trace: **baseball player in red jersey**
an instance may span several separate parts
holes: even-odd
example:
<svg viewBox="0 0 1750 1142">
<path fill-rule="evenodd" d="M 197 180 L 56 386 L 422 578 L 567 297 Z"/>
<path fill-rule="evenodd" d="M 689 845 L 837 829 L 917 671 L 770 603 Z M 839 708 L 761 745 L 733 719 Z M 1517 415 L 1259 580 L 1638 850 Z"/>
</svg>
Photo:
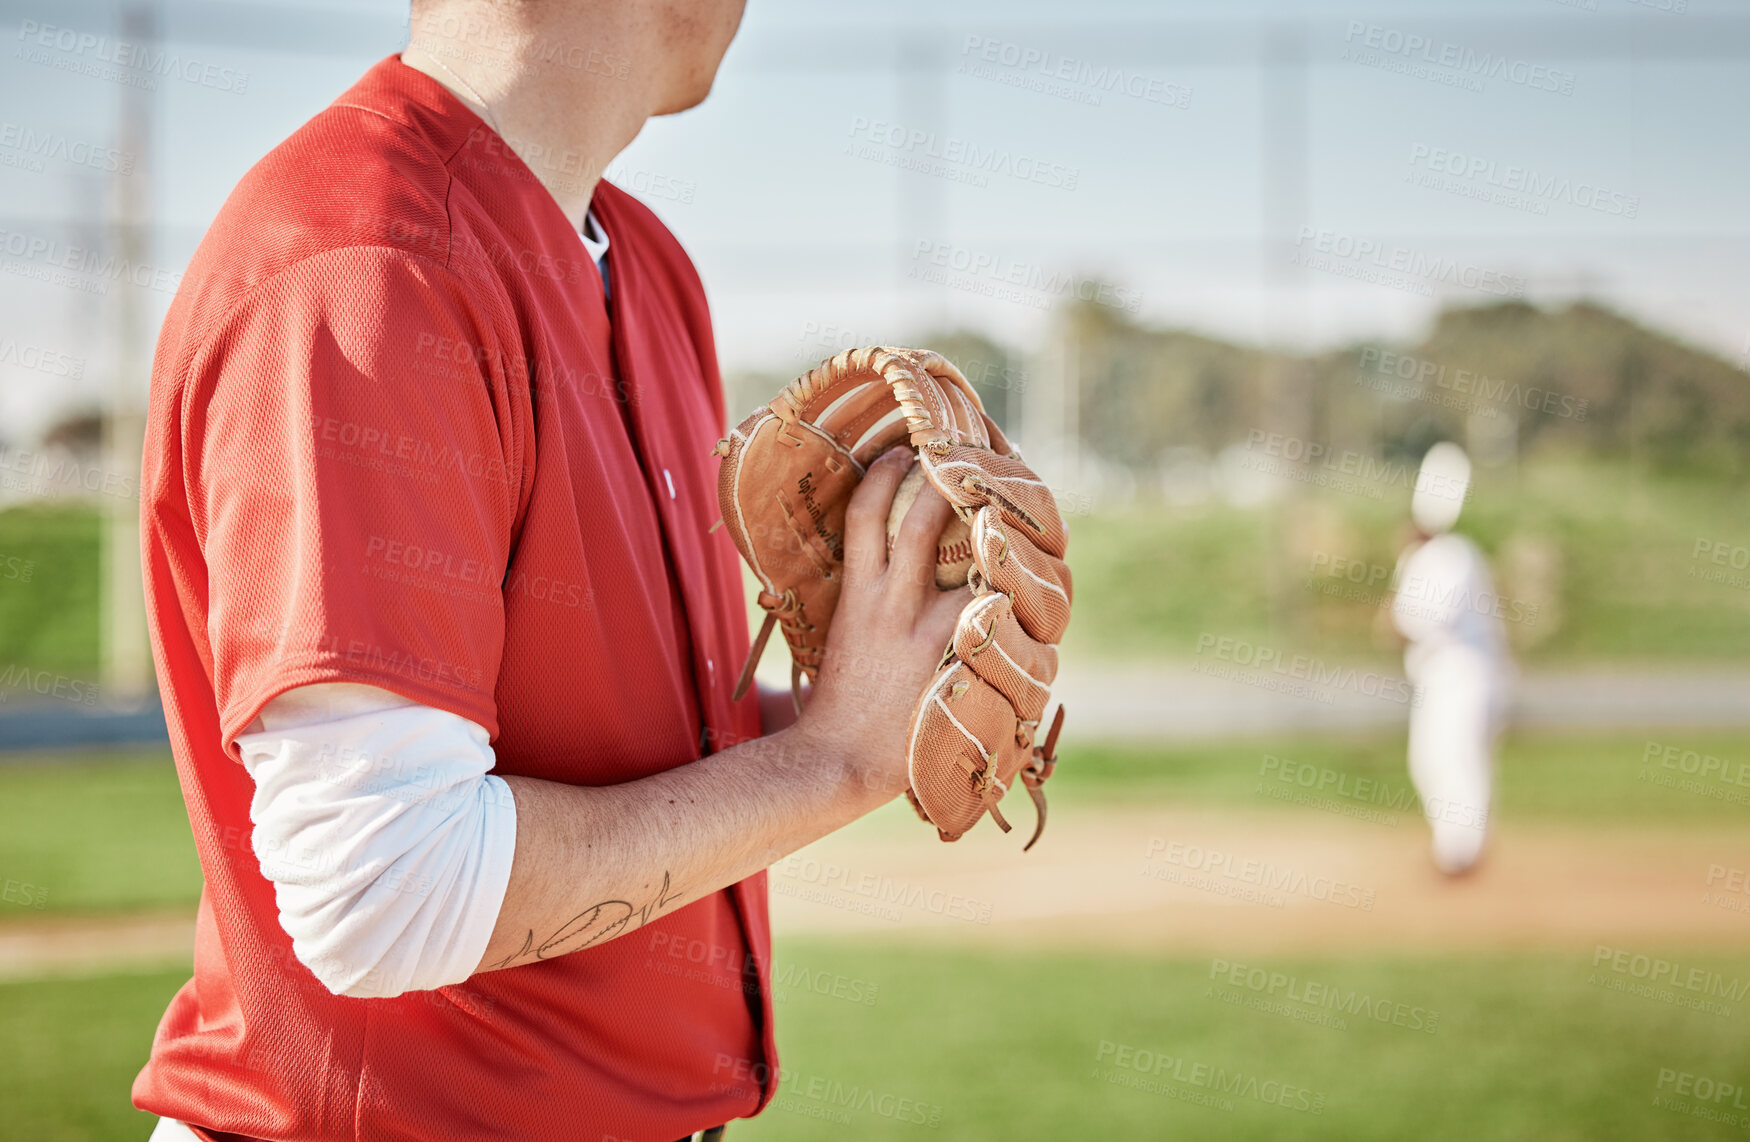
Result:
<svg viewBox="0 0 1750 1142">
<path fill-rule="evenodd" d="M 970 595 L 933 588 L 935 541 L 950 512 L 937 494 L 920 496 L 889 556 L 885 518 L 910 456 L 902 450 L 872 463 L 846 520 L 847 584 L 833 621 L 827 664 L 800 720 L 784 696 L 731 697 L 748 642 L 738 555 L 718 531 L 713 446 L 727 423 L 707 308 L 690 260 L 648 209 L 598 176 L 650 118 L 700 103 L 740 20 L 741 0 L 415 0 L 409 49 L 384 61 L 249 171 L 206 234 L 165 321 L 154 365 L 143 480 L 143 548 L 154 654 L 204 880 L 192 980 L 170 1002 L 133 1098 L 161 1118 L 155 1137 L 219 1139 L 675 1139 L 759 1112 L 776 1090 L 765 866 L 884 803 L 904 788 L 908 702 L 867 701 L 849 663 L 912 695 L 924 686 Z"/>
</svg>

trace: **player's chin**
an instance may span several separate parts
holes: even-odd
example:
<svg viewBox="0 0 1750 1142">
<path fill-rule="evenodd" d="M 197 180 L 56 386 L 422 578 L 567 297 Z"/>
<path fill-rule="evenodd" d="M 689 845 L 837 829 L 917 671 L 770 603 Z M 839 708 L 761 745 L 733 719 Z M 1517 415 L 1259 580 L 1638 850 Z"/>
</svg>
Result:
<svg viewBox="0 0 1750 1142">
<path fill-rule="evenodd" d="M 695 108 L 704 102 L 713 89 L 715 76 L 714 72 L 694 77 L 680 87 L 654 114 L 660 116 L 676 114 Z"/>
</svg>

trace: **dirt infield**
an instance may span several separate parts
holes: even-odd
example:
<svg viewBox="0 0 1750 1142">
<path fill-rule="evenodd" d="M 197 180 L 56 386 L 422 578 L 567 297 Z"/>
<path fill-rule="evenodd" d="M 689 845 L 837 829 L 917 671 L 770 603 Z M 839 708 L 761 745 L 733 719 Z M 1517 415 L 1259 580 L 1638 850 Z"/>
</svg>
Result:
<svg viewBox="0 0 1750 1142">
<path fill-rule="evenodd" d="M 774 865 L 771 874 L 773 922 L 778 934 L 1002 944 L 1006 947 L 1226 954 L 1342 950 L 1396 952 L 1534 949 L 1587 952 L 1602 944 L 1639 950 L 1666 947 L 1750 949 L 1749 847 L 1744 830 L 1502 826 L 1481 869 L 1452 882 L 1432 871 L 1420 820 L 1407 815 L 1358 820 L 1310 812 L 1060 806 L 1040 846 L 1023 856 L 1019 832 L 1004 838 L 987 822 L 958 844 L 942 845 L 899 804 Z M 188 963 L 192 946 L 192 911 L 65 919 L 0 924 L 0 980 Z"/>
<path fill-rule="evenodd" d="M 1059 811 L 1038 847 L 1022 856 L 1018 836 L 1003 837 L 987 824 L 956 845 L 942 845 L 903 813 L 886 811 L 773 866 L 771 882 L 775 926 L 780 933 L 836 933 L 899 938 L 1164 952 L 1499 949 L 1592 950 L 1596 945 L 1750 947 L 1750 899 L 1741 868 L 1750 862 L 1744 830 L 1621 830 L 1544 825 L 1500 828 L 1484 864 L 1469 877 L 1451 881 L 1434 872 L 1425 852 L 1426 836 L 1420 819 L 1354 820 L 1317 813 L 1077 807 Z"/>
<path fill-rule="evenodd" d="M 192 963 L 194 909 L 119 916 L 72 917 L 10 922 L 0 926 L 0 981 L 68 975 L 87 975 L 134 969 L 144 970 Z"/>
</svg>

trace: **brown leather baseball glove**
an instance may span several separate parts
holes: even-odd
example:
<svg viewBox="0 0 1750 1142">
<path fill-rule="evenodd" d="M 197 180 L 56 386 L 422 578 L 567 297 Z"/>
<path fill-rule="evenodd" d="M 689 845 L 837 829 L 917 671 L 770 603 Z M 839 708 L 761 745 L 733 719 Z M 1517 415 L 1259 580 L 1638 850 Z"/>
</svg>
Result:
<svg viewBox="0 0 1750 1142">
<path fill-rule="evenodd" d="M 800 710 L 802 677 L 817 677 L 843 579 L 845 514 L 850 495 L 870 462 L 894 444 L 909 442 L 925 475 L 969 526 L 974 556 L 967 580 L 975 590 L 937 672 L 916 702 L 908 742 L 908 798 L 945 841 L 956 840 L 988 813 L 1009 832 L 998 805 L 1018 776 L 1036 803 L 1038 820 L 1029 849 L 1043 830 L 1047 812 L 1041 786 L 1052 773 L 1063 712 L 1061 704 L 1043 744 L 1034 744 L 1057 667 L 1057 645 L 1069 619 L 1072 584 L 1064 558 L 1068 533 L 1054 498 L 985 412 L 974 389 L 950 362 L 928 350 L 872 347 L 841 352 L 791 384 L 719 442 L 722 521 L 763 587 L 757 600 L 768 614 L 739 679 L 736 697 L 745 694 L 774 624 L 780 627 L 792 653 L 792 690 Z"/>
</svg>

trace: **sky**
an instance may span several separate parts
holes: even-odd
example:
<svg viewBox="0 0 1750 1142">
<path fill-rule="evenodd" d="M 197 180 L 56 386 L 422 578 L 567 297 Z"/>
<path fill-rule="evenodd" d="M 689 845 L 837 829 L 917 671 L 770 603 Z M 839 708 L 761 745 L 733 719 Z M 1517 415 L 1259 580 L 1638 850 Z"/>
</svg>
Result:
<svg viewBox="0 0 1750 1142">
<path fill-rule="evenodd" d="M 1750 6 L 1711 0 L 1483 0 L 1468 3 L 1200 2 L 1172 3 L 753 0 L 712 95 L 700 108 L 652 122 L 609 172 L 660 214 L 696 259 L 712 303 L 724 367 L 792 369 L 841 348 L 969 325 L 1031 351 L 1049 342 L 1052 308 L 1074 292 L 1151 323 L 1291 348 L 1417 337 L 1440 307 L 1521 296 L 1543 305 L 1593 297 L 1750 368 Z M 100 399 L 118 365 L 151 340 L 181 268 L 239 176 L 405 38 L 405 0 L 306 5 L 161 0 L 166 39 L 217 76 L 204 83 L 163 77 L 143 96 L 108 71 L 82 74 L 79 54 L 30 46 L 43 25 L 113 36 L 117 9 L 106 0 L 0 1 L 0 442 L 29 440 L 68 408 Z M 102 244 L 119 201 L 109 167 L 127 160 L 151 170 L 148 285 L 48 280 L 30 243 Z M 149 144 L 121 138 L 122 105 L 132 97 L 149 118 Z M 16 144 L 26 134 L 65 140 L 45 159 Z M 144 334 L 118 334 L 129 311 Z"/>
</svg>

